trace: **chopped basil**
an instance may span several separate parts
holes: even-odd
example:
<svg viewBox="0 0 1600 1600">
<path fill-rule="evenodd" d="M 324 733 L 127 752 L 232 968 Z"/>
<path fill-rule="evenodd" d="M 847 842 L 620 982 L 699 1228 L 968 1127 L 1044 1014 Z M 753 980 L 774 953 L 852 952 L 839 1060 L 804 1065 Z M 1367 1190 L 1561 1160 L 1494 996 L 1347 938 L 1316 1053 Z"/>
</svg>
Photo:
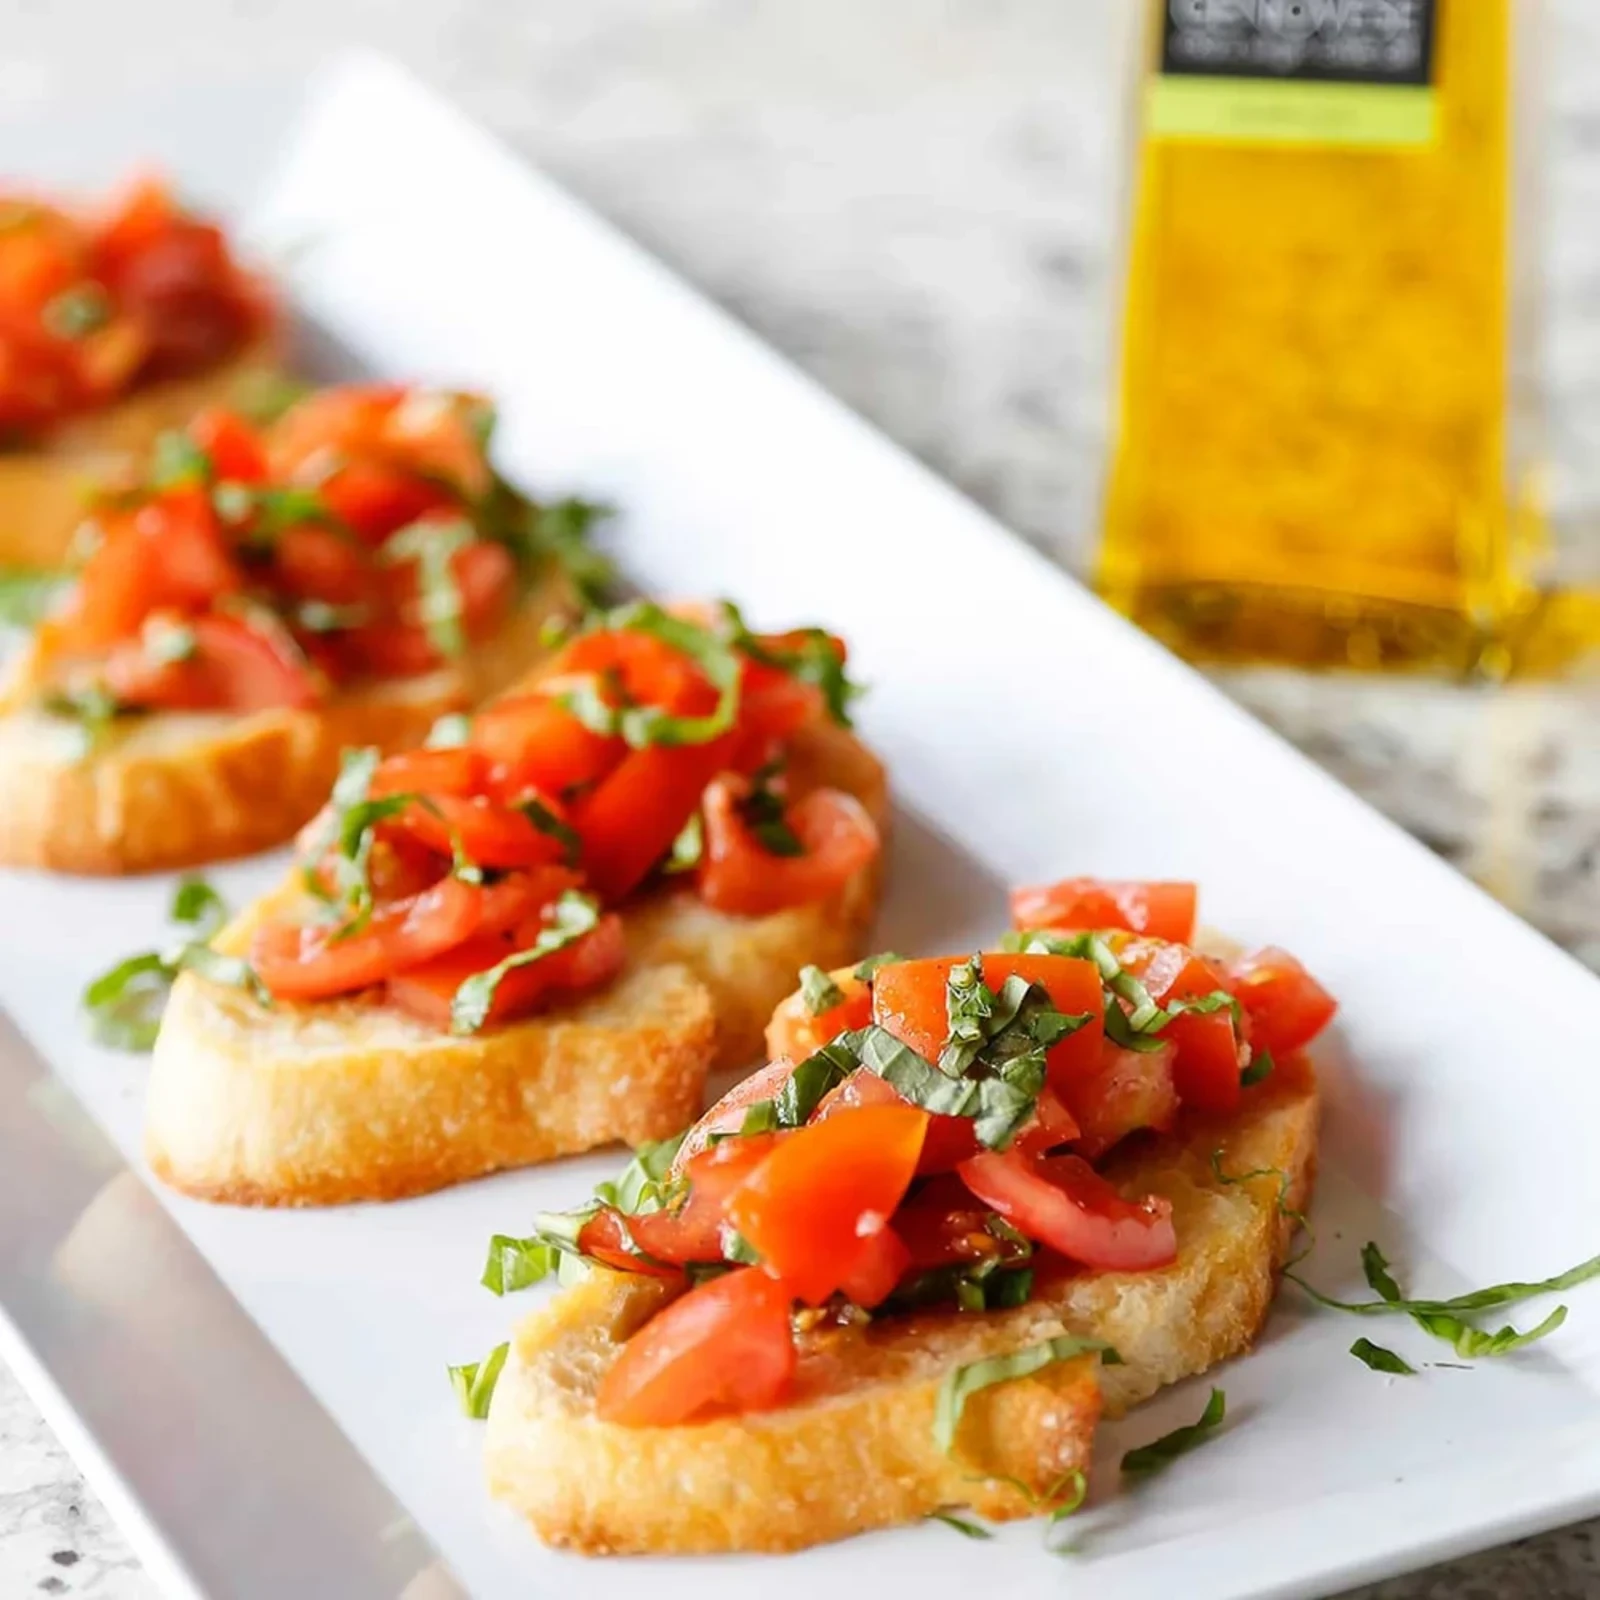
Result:
<svg viewBox="0 0 1600 1600">
<path fill-rule="evenodd" d="M 498 1297 L 542 1282 L 557 1265 L 558 1247 L 539 1234 L 525 1239 L 497 1233 L 491 1239 L 481 1283 Z"/>
<path fill-rule="evenodd" d="M 799 980 L 802 1003 L 810 1016 L 819 1016 L 845 1003 L 844 992 L 826 971 L 814 965 L 808 965 L 801 969 Z"/>
<path fill-rule="evenodd" d="M 692 813 L 675 839 L 668 855 L 661 868 L 662 872 L 669 875 L 682 873 L 693 869 L 700 863 L 704 850 L 704 832 L 703 813 L 697 809 Z"/>
<path fill-rule="evenodd" d="M 192 627 L 168 618 L 153 615 L 146 620 L 141 631 L 141 642 L 143 653 L 150 662 L 159 665 L 176 664 L 193 659 L 198 649 L 198 640 Z"/>
<path fill-rule="evenodd" d="M 1214 1387 L 1200 1418 L 1194 1423 L 1174 1430 L 1148 1444 L 1127 1452 L 1122 1458 L 1121 1469 L 1126 1476 L 1148 1476 L 1163 1469 L 1173 1461 L 1207 1441 L 1223 1423 L 1226 1410 L 1225 1391 Z"/>
<path fill-rule="evenodd" d="M 1263 1081 L 1272 1073 L 1275 1067 L 1274 1059 L 1269 1050 L 1261 1049 L 1253 1052 L 1251 1059 L 1241 1075 L 1240 1082 L 1242 1087 L 1250 1087 Z"/>
<path fill-rule="evenodd" d="M 746 1136 L 774 1131 L 780 1126 L 775 1102 L 769 1098 L 751 1103 L 746 1107 L 744 1117 L 738 1130 L 738 1136 Z"/>
<path fill-rule="evenodd" d="M 179 882 L 168 914 L 170 921 L 186 929 L 192 937 L 163 951 L 144 952 L 124 960 L 90 982 L 81 996 L 93 1040 L 110 1048 L 144 1054 L 153 1047 L 173 981 L 180 971 L 192 970 L 209 981 L 248 989 L 261 1005 L 272 1003 L 255 973 L 242 958 L 222 955 L 209 947 L 226 918 L 226 907 L 217 892 L 201 878 L 191 876 Z"/>
<path fill-rule="evenodd" d="M 1350 1348 L 1350 1354 L 1375 1371 L 1398 1375 L 1415 1375 L 1417 1370 L 1395 1352 L 1372 1342 L 1363 1337 L 1357 1339 Z"/>
<path fill-rule="evenodd" d="M 0 569 L 0 625 L 31 627 L 38 623 L 52 608 L 55 602 L 72 581 L 68 575 L 57 572 Z"/>
<path fill-rule="evenodd" d="M 751 790 L 737 805 L 745 826 L 768 854 L 780 857 L 796 857 L 805 854 L 805 848 L 788 823 L 784 799 L 773 784 L 778 771 L 777 764 L 768 764 L 753 774 Z"/>
<path fill-rule="evenodd" d="M 573 943 L 594 929 L 600 918 L 599 902 L 591 896 L 568 889 L 550 911 L 552 919 L 538 936 L 532 946 L 507 957 L 495 965 L 466 979 L 456 991 L 451 1003 L 451 1031 L 457 1034 L 470 1034 L 482 1027 L 487 1019 L 499 983 L 511 971 L 539 960 Z"/>
<path fill-rule="evenodd" d="M 1470 1359 L 1504 1354 L 1529 1345 L 1561 1327 L 1568 1309 L 1559 1305 L 1542 1323 L 1522 1333 L 1510 1325 L 1491 1333 L 1471 1325 L 1467 1317 L 1573 1287 L 1600 1276 L 1600 1255 L 1549 1278 L 1532 1282 L 1512 1281 L 1445 1299 L 1408 1299 L 1403 1296 L 1379 1247 L 1370 1241 L 1361 1251 L 1366 1280 L 1381 1298 L 1365 1302 L 1345 1302 L 1322 1293 L 1289 1268 L 1284 1274 L 1319 1305 L 1359 1315 L 1401 1314 L 1409 1316 L 1426 1331 L 1452 1345 L 1458 1354 Z"/>
<path fill-rule="evenodd" d="M 1532 1344 L 1560 1327 L 1566 1319 L 1567 1307 L 1558 1305 L 1544 1321 L 1525 1333 L 1509 1325 L 1492 1334 L 1476 1328 L 1454 1313 L 1438 1311 L 1412 1312 L 1413 1320 L 1428 1333 L 1451 1344 L 1457 1354 L 1469 1360 L 1500 1355 Z M 1369 1241 L 1362 1249 L 1363 1270 L 1368 1284 L 1388 1304 L 1400 1304 L 1404 1298 L 1377 1243 Z"/>
<path fill-rule="evenodd" d="M 1223 1152 L 1220 1146 L 1211 1152 L 1210 1163 L 1213 1174 L 1220 1183 L 1230 1186 L 1244 1184 L 1270 1176 L 1278 1181 L 1278 1192 L 1276 1198 L 1276 1209 L 1279 1215 L 1289 1220 L 1310 1237 L 1312 1233 L 1310 1224 L 1304 1213 L 1288 1206 L 1288 1195 L 1292 1182 L 1291 1176 L 1286 1170 L 1275 1167 L 1258 1168 L 1232 1175 L 1225 1173 L 1222 1166 Z M 1287 1265 L 1286 1271 L 1302 1261 L 1311 1248 L 1309 1243 L 1307 1249 Z"/>
<path fill-rule="evenodd" d="M 214 477 L 214 465 L 210 456 L 187 433 L 180 430 L 170 430 L 159 434 L 152 449 L 147 486 L 153 490 L 162 490 L 189 484 L 209 485 Z"/>
<path fill-rule="evenodd" d="M 296 403 L 310 393 L 311 385 L 275 372 L 254 371 L 245 375 L 235 384 L 231 398 L 233 407 L 248 421 L 261 427 L 275 422 Z"/>
<path fill-rule="evenodd" d="M 569 866 L 576 865 L 581 855 L 582 841 L 576 830 L 537 797 L 531 797 L 516 804 L 515 809 L 524 814 L 538 831 L 556 840 L 561 845 L 564 863 Z"/>
<path fill-rule="evenodd" d="M 598 625 L 604 629 L 643 632 L 689 658 L 718 692 L 717 705 L 702 716 L 680 716 L 648 704 L 621 708 L 617 731 L 632 748 L 710 743 L 733 727 L 739 709 L 742 672 L 741 657 L 731 645 L 703 625 L 669 613 L 650 601 L 638 601 L 599 618 Z"/>
<path fill-rule="evenodd" d="M 860 687 L 849 679 L 834 639 L 822 628 L 799 629 L 787 636 L 782 647 L 765 643 L 748 630 L 736 606 L 725 600 L 719 607 L 724 635 L 751 659 L 782 670 L 799 681 L 819 688 L 831 719 L 845 728 L 853 726 L 848 706 L 861 692 Z"/>
<path fill-rule="evenodd" d="M 772 1100 L 778 1128 L 797 1128 L 805 1124 L 824 1096 L 845 1079 L 860 1064 L 859 1058 L 844 1041 L 850 1037 L 845 1034 L 798 1064 Z"/>
<path fill-rule="evenodd" d="M 425 748 L 456 748 L 466 744 L 471 728 L 470 718 L 464 713 L 457 712 L 443 715 L 434 722 L 425 741 Z"/>
<path fill-rule="evenodd" d="M 75 688 L 48 691 L 40 698 L 39 707 L 49 716 L 76 724 L 77 756 L 82 759 L 93 753 L 125 708 L 103 684 L 92 682 Z"/>
<path fill-rule="evenodd" d="M 760 1264 L 761 1256 L 737 1230 L 724 1223 L 720 1231 L 721 1248 L 725 1261 L 744 1265 L 755 1266 Z"/>
<path fill-rule="evenodd" d="M 584 603 L 591 608 L 602 605 L 615 576 L 611 562 L 589 543 L 590 533 L 598 523 L 614 514 L 611 506 L 570 497 L 547 505 L 529 506 L 529 546 L 556 560 Z"/>
<path fill-rule="evenodd" d="M 104 289 L 97 283 L 85 282 L 73 286 L 57 294 L 44 305 L 41 318 L 48 331 L 57 337 L 76 341 L 87 337 L 105 327 L 111 319 L 112 311 L 109 299 Z"/>
<path fill-rule="evenodd" d="M 995 1536 L 991 1530 L 951 1512 L 941 1510 L 927 1513 L 927 1519 L 938 1522 L 973 1540 L 989 1540 Z"/>
<path fill-rule="evenodd" d="M 947 1454 L 952 1450 L 959 1421 L 970 1396 L 991 1386 L 1026 1377 L 1050 1366 L 1085 1354 L 1098 1353 L 1104 1365 L 1121 1364 L 1121 1358 L 1111 1346 L 1099 1340 L 1068 1335 L 1062 1335 L 1014 1352 L 955 1367 L 946 1375 L 938 1391 L 933 1428 L 935 1441 Z"/>
<path fill-rule="evenodd" d="M 974 1078 L 950 1078 L 906 1044 L 874 1023 L 861 1030 L 840 1036 L 833 1045 L 849 1048 L 861 1064 L 885 1079 L 905 1099 L 931 1113 L 953 1115 L 974 1115 L 980 1082 Z"/>
<path fill-rule="evenodd" d="M 903 962 L 905 958 L 894 951 L 884 951 L 869 956 L 857 964 L 853 971 L 853 976 L 862 982 L 870 982 L 882 966 Z"/>
<path fill-rule="evenodd" d="M 414 560 L 417 566 L 418 613 L 430 643 L 442 657 L 458 660 L 466 651 L 467 641 L 463 626 L 464 601 L 454 570 L 454 557 L 478 539 L 473 523 L 463 518 L 448 520 L 420 520 L 400 529 L 383 545 L 382 558 L 391 562 Z"/>
<path fill-rule="evenodd" d="M 674 1190 L 668 1179 L 673 1162 L 686 1136 L 686 1131 L 665 1140 L 647 1142 L 638 1146 L 629 1162 L 614 1182 L 598 1184 L 595 1191 L 601 1199 L 628 1215 L 659 1210 L 674 1197 Z"/>
<path fill-rule="evenodd" d="M 463 1414 L 474 1419 L 481 1420 L 487 1417 L 491 1400 L 509 1349 L 508 1343 L 502 1343 L 494 1348 L 483 1361 L 448 1367 L 448 1373 Z"/>
</svg>

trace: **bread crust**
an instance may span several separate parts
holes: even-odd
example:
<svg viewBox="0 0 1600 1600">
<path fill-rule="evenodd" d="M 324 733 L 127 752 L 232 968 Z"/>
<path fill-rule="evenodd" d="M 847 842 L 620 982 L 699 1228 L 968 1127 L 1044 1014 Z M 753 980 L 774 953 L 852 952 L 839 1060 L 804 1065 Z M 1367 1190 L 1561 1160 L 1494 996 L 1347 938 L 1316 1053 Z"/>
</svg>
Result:
<svg viewBox="0 0 1600 1600">
<path fill-rule="evenodd" d="M 146 1109 L 145 1154 L 154 1173 L 169 1186 L 199 1198 L 236 1204 L 300 1206 L 399 1198 L 622 1139 L 634 1143 L 669 1136 L 698 1113 L 714 1033 L 711 998 L 685 967 L 631 961 L 617 980 L 602 990 L 528 1020 L 463 1038 L 442 1034 L 367 996 L 264 1010 L 245 993 L 183 974 L 175 984 L 154 1053 Z M 218 936 L 218 949 L 240 954 L 258 924 L 292 908 L 299 896 L 291 886 L 259 902 Z"/>
<path fill-rule="evenodd" d="M 387 752 L 419 745 L 438 716 L 469 708 L 521 678 L 545 655 L 544 624 L 576 607 L 566 576 L 553 567 L 535 585 L 509 623 L 460 662 L 421 677 L 362 687 L 316 708 L 274 710 L 245 715 L 157 713 L 112 730 L 101 749 L 82 757 L 74 741 L 75 731 L 24 703 L 41 678 L 42 665 L 25 651 L 0 690 L 0 863 L 88 875 L 112 875 L 182 868 L 257 852 L 284 842 L 324 804 L 346 746 L 375 745 Z"/>
<path fill-rule="evenodd" d="M 802 1338 L 800 1390 L 782 1411 L 669 1428 L 631 1429 L 603 1423 L 593 1414 L 597 1387 L 629 1334 L 662 1299 L 660 1284 L 600 1270 L 525 1320 L 517 1330 L 491 1406 L 485 1448 L 490 1492 L 525 1516 L 545 1541 L 591 1553 L 665 1553 L 791 1549 L 918 1517 L 954 1502 L 1001 1521 L 1034 1513 L 1030 1497 L 994 1478 L 1003 1473 L 1042 1495 L 1070 1469 L 1086 1470 L 1101 1403 L 1114 1416 L 1162 1387 L 1247 1349 L 1266 1318 L 1292 1229 L 1279 1207 L 1278 1178 L 1222 1183 L 1210 1165 L 1215 1150 L 1225 1175 L 1276 1166 L 1289 1176 L 1285 1204 L 1303 1209 L 1314 1177 L 1318 1104 L 1314 1075 L 1304 1060 L 1290 1059 L 1228 1119 L 1191 1120 L 1177 1134 L 1128 1151 L 1106 1169 L 1126 1195 L 1157 1191 L 1173 1199 L 1179 1259 L 1163 1271 L 1068 1276 L 1014 1312 L 928 1314 Z M 951 1460 L 938 1451 L 931 1434 L 933 1395 L 952 1366 L 1029 1346 L 1064 1332 L 1101 1338 L 1115 1346 L 1124 1364 L 1064 1363 L 970 1397 Z"/>
<path fill-rule="evenodd" d="M 651 895 L 623 906 L 629 964 L 616 983 L 567 1007 L 465 1039 L 441 1034 L 368 997 L 263 1009 L 244 994 L 183 975 L 175 985 L 154 1053 L 146 1116 L 146 1152 L 152 1170 L 168 1185 L 200 1198 L 243 1204 L 314 1205 L 396 1198 L 619 1141 L 635 1144 L 676 1134 L 698 1115 L 713 1061 L 727 1056 L 730 1036 L 721 1007 L 728 1007 L 744 1060 L 753 1054 L 747 1018 L 769 1012 L 806 962 L 845 960 L 860 942 L 875 907 L 882 872 L 876 863 L 831 900 L 757 919 L 710 912 L 689 889 Z M 886 804 L 882 768 L 852 736 L 831 728 L 799 737 L 795 756 L 806 787 L 834 782 L 881 814 Z M 299 894 L 291 885 L 253 906 L 217 938 L 218 949 L 241 954 L 257 924 L 293 909 Z"/>
<path fill-rule="evenodd" d="M 141 387 L 102 409 L 66 421 L 36 448 L 0 453 L 0 566 L 49 569 L 61 566 L 85 511 L 85 490 L 141 464 L 160 433 L 183 425 L 206 406 L 234 404 L 243 386 L 253 379 L 282 371 L 282 338 L 275 329 L 220 365 L 194 377 L 167 380 Z"/>
</svg>

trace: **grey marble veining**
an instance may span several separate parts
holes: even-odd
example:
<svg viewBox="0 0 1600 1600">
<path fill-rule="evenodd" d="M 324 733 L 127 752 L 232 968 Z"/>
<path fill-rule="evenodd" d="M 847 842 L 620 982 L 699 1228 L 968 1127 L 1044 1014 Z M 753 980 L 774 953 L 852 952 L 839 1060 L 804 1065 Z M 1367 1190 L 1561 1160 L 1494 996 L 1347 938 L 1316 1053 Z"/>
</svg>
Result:
<svg viewBox="0 0 1600 1600">
<path fill-rule="evenodd" d="M 0 103 L 59 107 L 123 80 L 175 81 L 196 72 L 307 63 L 340 42 L 373 42 L 401 56 L 690 277 L 845 399 L 1028 536 L 1071 562 L 1092 525 L 1105 418 L 1107 319 L 1118 180 L 1119 0 L 547 0 L 145 0 L 137 6 L 9 0 L 0 53 Z M 1600 687 L 1532 688 L 1497 694 L 1437 684 L 1325 679 L 1261 670 L 1219 674 L 1224 687 L 1368 799 L 1600 969 Z M 1553 497 L 1575 530 L 1570 564 L 1600 570 L 1600 541 L 1583 536 L 1600 490 L 1600 9 L 1590 0 L 1550 0 L 1549 152 Z M 69 1595 L 148 1600 L 156 1591 L 30 1401 L 0 1368 L 0 1596 Z M 1371 1600 L 1572 1600 L 1600 1594 L 1596 1524 L 1541 1537 L 1362 1591 Z"/>
</svg>

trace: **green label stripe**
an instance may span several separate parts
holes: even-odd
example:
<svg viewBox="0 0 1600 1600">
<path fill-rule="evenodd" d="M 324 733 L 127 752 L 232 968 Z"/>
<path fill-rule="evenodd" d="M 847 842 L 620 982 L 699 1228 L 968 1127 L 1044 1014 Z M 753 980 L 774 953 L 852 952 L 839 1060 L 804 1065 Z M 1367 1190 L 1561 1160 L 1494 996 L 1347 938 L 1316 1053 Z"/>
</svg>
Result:
<svg viewBox="0 0 1600 1600">
<path fill-rule="evenodd" d="M 1189 141 L 1366 146 L 1421 146 L 1433 141 L 1436 125 L 1436 94 L 1430 87 L 1197 76 L 1158 76 L 1149 81 L 1145 108 L 1147 133 L 1154 138 Z"/>
</svg>

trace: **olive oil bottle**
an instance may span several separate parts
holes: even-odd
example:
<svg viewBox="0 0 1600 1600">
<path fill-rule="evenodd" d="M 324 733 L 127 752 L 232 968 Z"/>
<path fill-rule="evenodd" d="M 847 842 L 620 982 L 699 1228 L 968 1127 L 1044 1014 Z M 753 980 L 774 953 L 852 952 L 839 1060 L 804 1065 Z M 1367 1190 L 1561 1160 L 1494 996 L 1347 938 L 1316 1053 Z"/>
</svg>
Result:
<svg viewBox="0 0 1600 1600">
<path fill-rule="evenodd" d="M 1533 347 L 1513 251 L 1513 53 L 1524 0 L 1152 0 L 1122 317 L 1120 382 L 1097 577 L 1111 602 L 1188 655 L 1302 663 L 1503 669 L 1511 640 L 1533 606 L 1541 533 L 1528 428 L 1513 421 L 1513 382 Z"/>
</svg>

